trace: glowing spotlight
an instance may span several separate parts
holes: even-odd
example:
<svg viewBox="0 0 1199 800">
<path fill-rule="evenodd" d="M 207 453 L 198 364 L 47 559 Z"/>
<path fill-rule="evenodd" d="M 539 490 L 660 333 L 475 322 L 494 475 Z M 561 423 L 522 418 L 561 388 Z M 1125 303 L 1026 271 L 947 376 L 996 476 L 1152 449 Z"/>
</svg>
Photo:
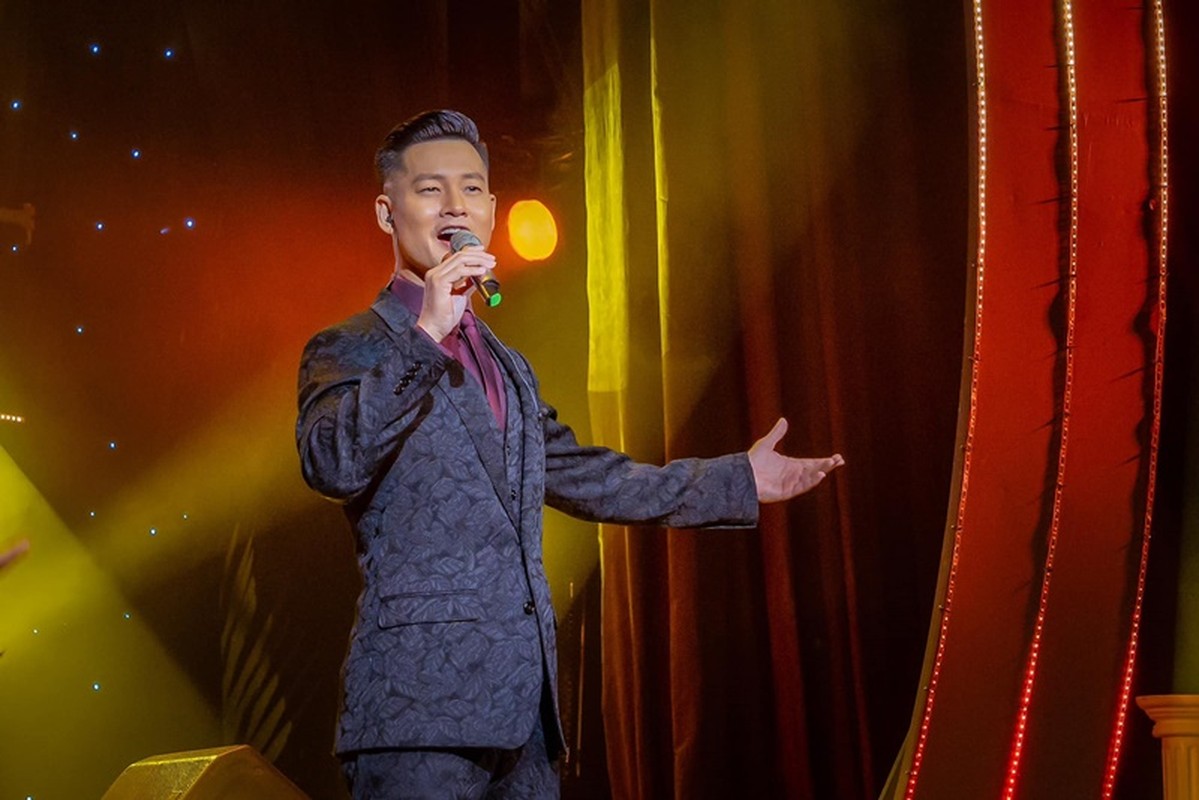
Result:
<svg viewBox="0 0 1199 800">
<path fill-rule="evenodd" d="M 7 422 L 16 424 L 20 424 L 24 422 L 24 418 L 22 416 L 5 413 L 0 413 L 0 422 Z"/>
<path fill-rule="evenodd" d="M 11 100 L 10 107 L 13 111 L 18 110 L 22 107 L 22 103 L 19 99 Z"/>
<path fill-rule="evenodd" d="M 513 205 L 508 216 L 508 232 L 513 248 L 519 256 L 529 261 L 543 260 L 553 253 L 557 245 L 558 235 L 555 220 L 549 209 L 538 200 L 522 200 Z"/>
<path fill-rule="evenodd" d="M 98 43 L 92 43 L 89 47 L 89 51 L 94 55 L 98 55 L 102 49 Z"/>
<path fill-rule="evenodd" d="M 175 51 L 171 48 L 166 48 L 163 53 L 164 58 L 168 59 L 172 59 L 175 55 Z"/>
</svg>

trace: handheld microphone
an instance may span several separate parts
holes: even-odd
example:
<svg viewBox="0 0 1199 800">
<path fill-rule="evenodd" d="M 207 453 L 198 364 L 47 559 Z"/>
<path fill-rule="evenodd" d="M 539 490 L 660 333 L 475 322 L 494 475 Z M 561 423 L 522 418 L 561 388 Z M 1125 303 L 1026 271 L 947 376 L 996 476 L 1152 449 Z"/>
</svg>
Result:
<svg viewBox="0 0 1199 800">
<path fill-rule="evenodd" d="M 492 271 L 488 270 L 483 276 L 474 276 L 470 279 L 475 284 L 488 307 L 494 308 L 500 304 L 502 300 L 499 282 Z M 453 233 L 450 239 L 450 248 L 452 253 L 456 253 L 469 246 L 482 246 L 481 240 L 474 234 L 467 230 L 458 230 Z"/>
</svg>

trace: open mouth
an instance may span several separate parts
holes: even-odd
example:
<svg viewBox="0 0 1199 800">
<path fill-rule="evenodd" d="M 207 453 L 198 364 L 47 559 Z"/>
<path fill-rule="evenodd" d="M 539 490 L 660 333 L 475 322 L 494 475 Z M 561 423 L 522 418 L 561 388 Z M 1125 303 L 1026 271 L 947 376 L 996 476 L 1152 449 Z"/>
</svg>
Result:
<svg viewBox="0 0 1199 800">
<path fill-rule="evenodd" d="M 440 240 L 444 242 L 449 243 L 454 234 L 460 231 L 465 231 L 469 232 L 469 229 L 461 226 L 450 226 L 438 232 L 437 237 Z"/>
</svg>

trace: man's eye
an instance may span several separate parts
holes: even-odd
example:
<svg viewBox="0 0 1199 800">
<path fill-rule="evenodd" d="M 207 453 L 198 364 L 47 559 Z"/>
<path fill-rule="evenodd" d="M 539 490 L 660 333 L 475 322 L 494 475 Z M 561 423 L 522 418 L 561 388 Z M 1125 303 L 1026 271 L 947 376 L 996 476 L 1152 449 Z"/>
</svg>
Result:
<svg viewBox="0 0 1199 800">
<path fill-rule="evenodd" d="M 435 193 L 439 191 L 439 187 L 435 186 L 427 186 L 423 187 L 418 187 L 417 192 L 420 193 Z"/>
<path fill-rule="evenodd" d="M 474 185 L 469 185 L 465 187 L 465 191 L 469 193 L 478 193 L 482 192 L 482 187 Z"/>
</svg>

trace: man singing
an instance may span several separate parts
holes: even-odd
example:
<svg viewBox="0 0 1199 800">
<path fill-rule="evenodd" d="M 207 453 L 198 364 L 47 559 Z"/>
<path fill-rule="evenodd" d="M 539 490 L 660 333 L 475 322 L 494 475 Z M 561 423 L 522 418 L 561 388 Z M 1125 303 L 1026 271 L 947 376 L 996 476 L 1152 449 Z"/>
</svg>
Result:
<svg viewBox="0 0 1199 800">
<path fill-rule="evenodd" d="M 679 459 L 662 467 L 640 464 L 613 450 L 581 445 L 541 396 L 534 371 L 525 357 L 503 344 L 471 310 L 478 281 L 497 267 L 487 248 L 495 223 L 496 197 L 489 191 L 487 151 L 471 119 L 455 111 L 429 111 L 391 130 L 375 157 L 383 192 L 374 201 L 378 225 L 391 239 L 394 262 L 392 280 L 369 309 L 312 337 L 300 367 L 297 440 L 303 474 L 310 487 L 343 505 L 356 535 L 358 561 L 364 584 L 343 673 L 344 695 L 335 745 L 353 798 L 558 798 L 556 762 L 565 745 L 557 711 L 555 622 L 542 557 L 543 504 L 590 521 L 682 527 L 752 527 L 760 504 L 808 492 L 844 461 L 839 457 L 794 460 L 773 450 L 787 428 L 783 419 L 747 452 L 710 459 Z M 461 246 L 466 231 L 481 244 Z"/>
</svg>

